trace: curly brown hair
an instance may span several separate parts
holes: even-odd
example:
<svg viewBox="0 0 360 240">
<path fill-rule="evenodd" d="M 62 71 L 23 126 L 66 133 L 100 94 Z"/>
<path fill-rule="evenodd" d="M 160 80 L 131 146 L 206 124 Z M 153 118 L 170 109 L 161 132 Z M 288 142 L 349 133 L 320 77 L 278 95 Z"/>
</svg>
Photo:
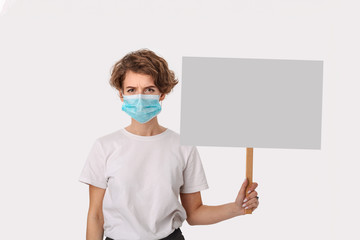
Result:
<svg viewBox="0 0 360 240">
<path fill-rule="evenodd" d="M 152 51 L 148 49 L 144 48 L 139 50 L 130 52 L 117 62 L 113 65 L 111 72 L 110 85 L 118 90 L 123 90 L 123 82 L 125 78 L 127 71 L 130 70 L 136 73 L 139 73 L 149 75 L 154 79 L 154 83 L 161 93 L 166 94 L 170 93 L 171 91 L 178 82 L 173 71 L 168 68 L 168 64 L 165 59 L 157 55 Z"/>
</svg>

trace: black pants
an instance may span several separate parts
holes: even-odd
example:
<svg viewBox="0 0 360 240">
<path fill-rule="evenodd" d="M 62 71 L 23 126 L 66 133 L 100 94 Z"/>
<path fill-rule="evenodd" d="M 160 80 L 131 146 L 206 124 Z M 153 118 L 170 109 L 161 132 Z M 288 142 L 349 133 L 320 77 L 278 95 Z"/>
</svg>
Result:
<svg viewBox="0 0 360 240">
<path fill-rule="evenodd" d="M 184 236 L 183 236 L 181 231 L 180 228 L 176 228 L 178 229 L 175 229 L 175 231 L 166 237 L 159 240 L 185 240 Z M 106 239 L 104 240 L 113 240 L 112 238 L 106 237 Z"/>
</svg>

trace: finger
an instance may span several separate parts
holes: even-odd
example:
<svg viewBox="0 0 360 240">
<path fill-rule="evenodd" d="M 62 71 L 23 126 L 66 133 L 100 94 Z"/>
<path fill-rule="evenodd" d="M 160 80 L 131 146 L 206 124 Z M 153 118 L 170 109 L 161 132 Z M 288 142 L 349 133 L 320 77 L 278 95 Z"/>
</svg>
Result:
<svg viewBox="0 0 360 240">
<path fill-rule="evenodd" d="M 253 198 L 247 201 L 248 202 L 243 202 L 242 207 L 250 206 L 254 204 L 257 204 L 258 202 L 259 201 L 255 198 Z"/>
<path fill-rule="evenodd" d="M 255 191 L 253 191 L 249 194 L 248 194 L 244 200 L 244 202 L 246 202 L 251 199 L 256 198 L 257 194 L 258 195 L 257 191 L 253 190 Z"/>
<path fill-rule="evenodd" d="M 242 205 L 243 208 L 247 209 L 252 208 L 256 208 L 259 204 L 259 202 L 255 199 L 251 199 L 253 200 L 249 200 L 249 202 Z"/>
<path fill-rule="evenodd" d="M 257 207 L 253 207 L 255 208 L 252 208 L 252 212 L 257 209 Z"/>
<path fill-rule="evenodd" d="M 254 182 L 253 182 L 251 186 L 249 188 L 247 193 L 249 193 L 255 190 L 258 185 L 258 183 Z"/>
<path fill-rule="evenodd" d="M 241 203 L 245 197 L 245 193 L 247 185 L 248 185 L 248 181 L 247 178 L 246 178 L 243 183 L 240 190 L 239 191 L 238 198 L 239 196 Z"/>
</svg>

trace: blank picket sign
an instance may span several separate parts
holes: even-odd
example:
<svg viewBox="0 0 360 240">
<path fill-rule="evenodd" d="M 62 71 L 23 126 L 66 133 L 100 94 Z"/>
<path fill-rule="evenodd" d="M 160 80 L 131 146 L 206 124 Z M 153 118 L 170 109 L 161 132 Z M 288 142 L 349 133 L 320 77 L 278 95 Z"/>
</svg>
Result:
<svg viewBox="0 0 360 240">
<path fill-rule="evenodd" d="M 240 58 L 182 57 L 181 117 L 180 126 L 181 144 L 186 145 L 267 148 L 304 149 L 321 149 L 322 88 L 323 61 L 309 60 L 248 59 Z"/>
</svg>

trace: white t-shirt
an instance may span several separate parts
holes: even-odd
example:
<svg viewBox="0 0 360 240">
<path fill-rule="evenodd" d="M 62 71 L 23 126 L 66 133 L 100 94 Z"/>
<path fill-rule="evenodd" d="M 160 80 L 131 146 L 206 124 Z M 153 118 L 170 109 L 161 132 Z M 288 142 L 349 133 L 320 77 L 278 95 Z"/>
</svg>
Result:
<svg viewBox="0 0 360 240">
<path fill-rule="evenodd" d="M 142 136 L 131 133 L 124 128 L 96 139 L 87 158 L 79 179 L 80 182 L 92 185 L 106 190 L 103 201 L 104 229 L 104 235 L 117 240 L 147 240 L 164 238 L 180 227 L 187 217 L 186 212 L 180 202 L 179 193 L 191 193 L 204 190 L 209 188 L 198 150 L 195 146 L 180 145 L 180 135 L 168 128 L 162 133 L 152 136 Z"/>
</svg>

